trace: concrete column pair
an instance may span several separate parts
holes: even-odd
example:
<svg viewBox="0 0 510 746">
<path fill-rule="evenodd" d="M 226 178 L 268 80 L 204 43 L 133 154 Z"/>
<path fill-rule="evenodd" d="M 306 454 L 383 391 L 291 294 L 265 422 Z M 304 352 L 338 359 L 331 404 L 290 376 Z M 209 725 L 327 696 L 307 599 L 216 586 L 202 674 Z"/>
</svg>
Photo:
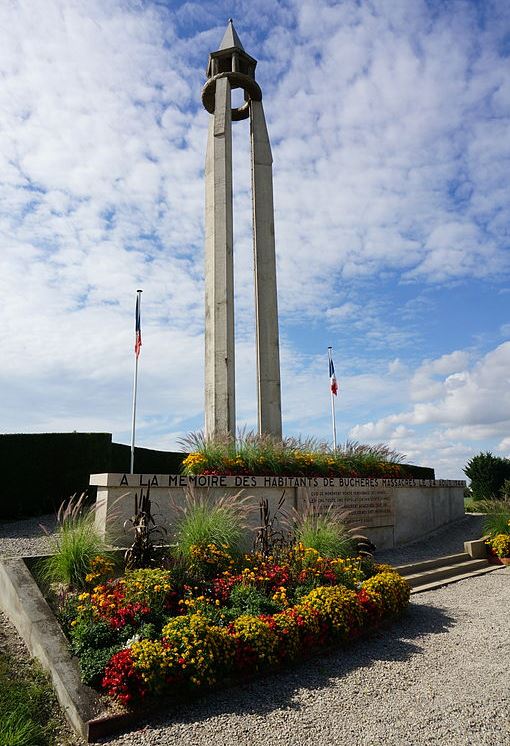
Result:
<svg viewBox="0 0 510 746">
<path fill-rule="evenodd" d="M 231 87 L 228 76 L 217 75 L 215 80 L 214 109 L 209 125 L 205 173 L 206 183 L 205 258 L 206 309 L 205 314 L 205 430 L 207 436 L 235 435 L 235 370 L 232 165 L 232 126 Z M 248 97 L 247 105 L 250 121 L 253 219 L 258 417 L 258 431 L 282 439 L 279 347 L 272 169 L 272 156 L 262 102 Z"/>
</svg>

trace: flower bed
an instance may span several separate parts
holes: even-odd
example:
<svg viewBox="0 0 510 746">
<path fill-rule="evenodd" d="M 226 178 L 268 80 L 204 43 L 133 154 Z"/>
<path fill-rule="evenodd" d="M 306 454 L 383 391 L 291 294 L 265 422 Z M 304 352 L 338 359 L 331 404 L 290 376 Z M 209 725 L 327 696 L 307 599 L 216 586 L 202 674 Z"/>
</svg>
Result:
<svg viewBox="0 0 510 746">
<path fill-rule="evenodd" d="M 134 705 L 148 695 L 212 686 L 224 680 L 273 669 L 281 664 L 318 654 L 326 647 L 347 644 L 403 613 L 409 601 L 409 586 L 392 568 L 374 564 L 369 558 L 329 559 L 321 556 L 317 551 L 299 544 L 280 552 L 278 557 L 253 553 L 239 557 L 230 556 L 227 547 L 212 546 L 195 551 L 194 562 L 185 566 L 176 559 L 168 562 L 165 569 L 143 569 L 128 571 L 118 578 L 112 577 L 112 568 L 99 559 L 87 577 L 88 591 L 68 592 L 59 604 L 58 615 L 80 664 L 84 681 L 98 688 L 125 705 Z"/>
<path fill-rule="evenodd" d="M 348 441 L 345 446 L 334 449 L 324 443 L 310 439 L 304 441 L 291 437 L 280 441 L 266 435 L 244 434 L 235 438 L 207 438 L 199 433 L 190 435 L 182 444 L 191 451 L 182 463 L 182 472 L 186 475 L 237 475 L 328 477 L 359 477 L 402 478 L 414 476 L 416 468 L 402 463 L 404 457 L 383 444 L 370 446 Z"/>
</svg>

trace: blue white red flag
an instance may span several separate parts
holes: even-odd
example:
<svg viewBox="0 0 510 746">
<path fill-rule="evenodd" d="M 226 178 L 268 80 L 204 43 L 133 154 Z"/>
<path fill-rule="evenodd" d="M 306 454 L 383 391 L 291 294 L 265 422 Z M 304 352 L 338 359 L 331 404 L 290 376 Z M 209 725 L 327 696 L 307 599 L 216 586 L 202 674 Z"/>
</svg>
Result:
<svg viewBox="0 0 510 746">
<path fill-rule="evenodd" d="M 140 350 L 142 345 L 141 326 L 140 301 L 140 295 L 141 294 L 137 293 L 136 305 L 135 314 L 135 344 L 134 349 L 136 358 L 139 358 Z"/>
<path fill-rule="evenodd" d="M 337 396 L 338 389 L 338 385 L 335 373 L 333 361 L 330 356 L 329 363 L 330 388 L 333 395 Z"/>
</svg>

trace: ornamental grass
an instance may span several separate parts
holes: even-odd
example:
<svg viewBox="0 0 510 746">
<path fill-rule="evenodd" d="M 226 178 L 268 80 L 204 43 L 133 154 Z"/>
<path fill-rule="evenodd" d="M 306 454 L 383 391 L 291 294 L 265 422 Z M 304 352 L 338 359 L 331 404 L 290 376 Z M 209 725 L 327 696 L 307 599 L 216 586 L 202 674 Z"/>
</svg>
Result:
<svg viewBox="0 0 510 746">
<path fill-rule="evenodd" d="M 236 475 L 334 477 L 359 477 L 364 476 L 394 478 L 406 477 L 409 471 L 402 462 L 405 457 L 384 444 L 368 445 L 349 440 L 335 451 L 328 444 L 312 438 L 305 439 L 289 438 L 278 440 L 267 434 L 261 435 L 243 432 L 235 438 L 229 436 L 209 438 L 202 433 L 189 434 L 182 442 L 182 446 L 190 453 L 182 463 L 182 472 L 187 475 Z"/>
<path fill-rule="evenodd" d="M 85 492 L 80 496 L 75 495 L 62 503 L 57 514 L 57 529 L 55 535 L 48 536 L 52 554 L 39 562 L 37 573 L 41 581 L 45 584 L 62 584 L 76 588 L 83 588 L 86 584 L 86 577 L 92 572 L 96 572 L 98 568 L 93 565 L 93 560 L 102 554 L 105 558 L 106 543 L 99 533 L 95 525 L 95 510 L 85 505 Z"/>
</svg>

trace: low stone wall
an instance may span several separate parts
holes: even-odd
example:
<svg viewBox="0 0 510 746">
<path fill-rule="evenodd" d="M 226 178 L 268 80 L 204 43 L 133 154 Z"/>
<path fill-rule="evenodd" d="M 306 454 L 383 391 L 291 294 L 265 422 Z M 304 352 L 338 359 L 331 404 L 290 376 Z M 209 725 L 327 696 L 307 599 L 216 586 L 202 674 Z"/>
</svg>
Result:
<svg viewBox="0 0 510 746">
<path fill-rule="evenodd" d="M 186 490 L 193 490 L 214 500 L 228 493 L 248 496 L 252 506 L 251 525 L 255 528 L 259 522 L 258 506 L 261 498 L 267 498 L 272 512 L 276 510 L 280 497 L 284 495 L 284 510 L 289 514 L 294 509 L 301 512 L 309 501 L 325 512 L 330 505 L 348 512 L 347 523 L 361 528 L 379 549 L 392 548 L 424 536 L 464 515 L 464 496 L 465 482 L 461 480 L 384 479 L 376 478 L 330 478 L 230 476 L 206 476 L 186 477 L 181 475 L 147 474 L 107 474 L 91 474 L 90 484 L 97 487 L 96 524 L 99 530 L 118 546 L 128 545 L 132 540 L 132 535 L 123 525 L 134 513 L 135 494 L 149 487 L 156 522 L 169 530 L 175 506 L 184 503 Z"/>
</svg>

